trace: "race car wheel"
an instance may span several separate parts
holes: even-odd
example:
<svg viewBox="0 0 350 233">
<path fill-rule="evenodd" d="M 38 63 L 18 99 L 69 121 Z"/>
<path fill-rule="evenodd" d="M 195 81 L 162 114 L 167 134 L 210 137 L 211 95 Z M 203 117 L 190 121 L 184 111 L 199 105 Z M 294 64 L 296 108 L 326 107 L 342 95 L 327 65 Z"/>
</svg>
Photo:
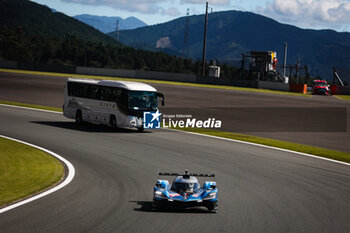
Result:
<svg viewBox="0 0 350 233">
<path fill-rule="evenodd" d="M 159 211 L 164 211 L 165 209 L 165 208 L 164 204 L 158 201 L 153 201 L 152 206 L 152 208 L 153 210 L 158 212 Z"/>
<path fill-rule="evenodd" d="M 152 205 L 152 209 L 155 211 L 160 211 L 161 209 L 160 203 L 156 202 L 158 201 L 153 201 Z"/>
<path fill-rule="evenodd" d="M 152 210 L 157 211 L 158 211 L 158 206 L 156 202 L 154 200 L 152 203 Z"/>
<path fill-rule="evenodd" d="M 217 203 L 212 203 L 207 206 L 209 212 L 216 213 L 217 213 L 218 209 Z"/>
</svg>

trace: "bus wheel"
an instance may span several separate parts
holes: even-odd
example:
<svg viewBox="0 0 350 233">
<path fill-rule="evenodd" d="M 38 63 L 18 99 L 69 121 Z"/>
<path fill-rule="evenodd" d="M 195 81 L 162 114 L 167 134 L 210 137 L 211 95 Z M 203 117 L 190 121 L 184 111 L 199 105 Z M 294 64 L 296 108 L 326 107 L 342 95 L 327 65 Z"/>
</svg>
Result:
<svg viewBox="0 0 350 233">
<path fill-rule="evenodd" d="M 113 128 L 111 129 L 117 130 L 118 128 L 115 116 L 113 114 L 110 118 L 110 126 Z"/>
<path fill-rule="evenodd" d="M 77 124 L 81 124 L 82 122 L 82 114 L 81 110 L 77 110 L 75 120 Z"/>
</svg>

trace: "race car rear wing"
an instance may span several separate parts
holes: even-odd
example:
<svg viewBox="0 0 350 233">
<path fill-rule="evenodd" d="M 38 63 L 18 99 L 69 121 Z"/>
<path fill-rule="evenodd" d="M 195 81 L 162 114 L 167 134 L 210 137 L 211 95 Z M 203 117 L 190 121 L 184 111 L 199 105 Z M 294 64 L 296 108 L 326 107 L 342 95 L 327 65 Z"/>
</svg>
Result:
<svg viewBox="0 0 350 233">
<path fill-rule="evenodd" d="M 162 176 L 183 176 L 184 178 L 188 177 L 189 179 L 189 176 L 204 177 L 215 177 L 215 174 L 211 174 L 195 173 L 190 173 L 187 171 L 184 172 L 186 173 L 173 173 L 163 172 L 159 172 L 159 175 Z"/>
</svg>

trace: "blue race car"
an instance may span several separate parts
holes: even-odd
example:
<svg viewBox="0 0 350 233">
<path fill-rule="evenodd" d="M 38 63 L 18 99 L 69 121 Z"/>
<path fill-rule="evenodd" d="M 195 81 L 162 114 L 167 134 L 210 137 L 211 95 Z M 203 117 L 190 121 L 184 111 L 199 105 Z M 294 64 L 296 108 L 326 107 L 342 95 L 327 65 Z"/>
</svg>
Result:
<svg viewBox="0 0 350 233">
<path fill-rule="evenodd" d="M 168 180 L 157 180 L 157 181 L 153 189 L 153 209 L 158 211 L 163 209 L 166 207 L 179 207 L 186 208 L 198 206 L 203 206 L 207 208 L 210 212 L 216 213 L 218 208 L 218 196 L 217 198 L 218 191 L 215 181 L 208 181 L 204 182 L 203 187 L 201 187 L 196 177 L 215 177 L 215 174 L 205 174 L 189 173 L 186 170 L 184 174 L 174 173 L 166 173 L 162 172 L 158 174 L 161 176 L 176 176 L 176 177 L 171 185 Z"/>
</svg>

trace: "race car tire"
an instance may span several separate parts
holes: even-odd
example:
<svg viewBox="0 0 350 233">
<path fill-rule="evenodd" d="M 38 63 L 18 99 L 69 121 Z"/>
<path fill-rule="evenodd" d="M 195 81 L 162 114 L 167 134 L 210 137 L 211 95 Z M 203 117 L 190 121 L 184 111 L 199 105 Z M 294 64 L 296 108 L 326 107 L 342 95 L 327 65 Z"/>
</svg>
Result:
<svg viewBox="0 0 350 233">
<path fill-rule="evenodd" d="M 152 207 L 153 210 L 158 212 L 159 210 L 160 212 L 160 207 L 158 202 L 154 201 L 153 200 Z"/>
<path fill-rule="evenodd" d="M 161 202 L 157 201 L 154 200 L 152 204 L 152 208 L 153 210 L 158 212 L 160 211 L 164 211 L 165 209 L 164 203 L 163 205 Z"/>
<path fill-rule="evenodd" d="M 211 203 L 207 206 L 209 212 L 213 213 L 217 213 L 218 209 L 217 203 L 215 202 Z"/>
</svg>

